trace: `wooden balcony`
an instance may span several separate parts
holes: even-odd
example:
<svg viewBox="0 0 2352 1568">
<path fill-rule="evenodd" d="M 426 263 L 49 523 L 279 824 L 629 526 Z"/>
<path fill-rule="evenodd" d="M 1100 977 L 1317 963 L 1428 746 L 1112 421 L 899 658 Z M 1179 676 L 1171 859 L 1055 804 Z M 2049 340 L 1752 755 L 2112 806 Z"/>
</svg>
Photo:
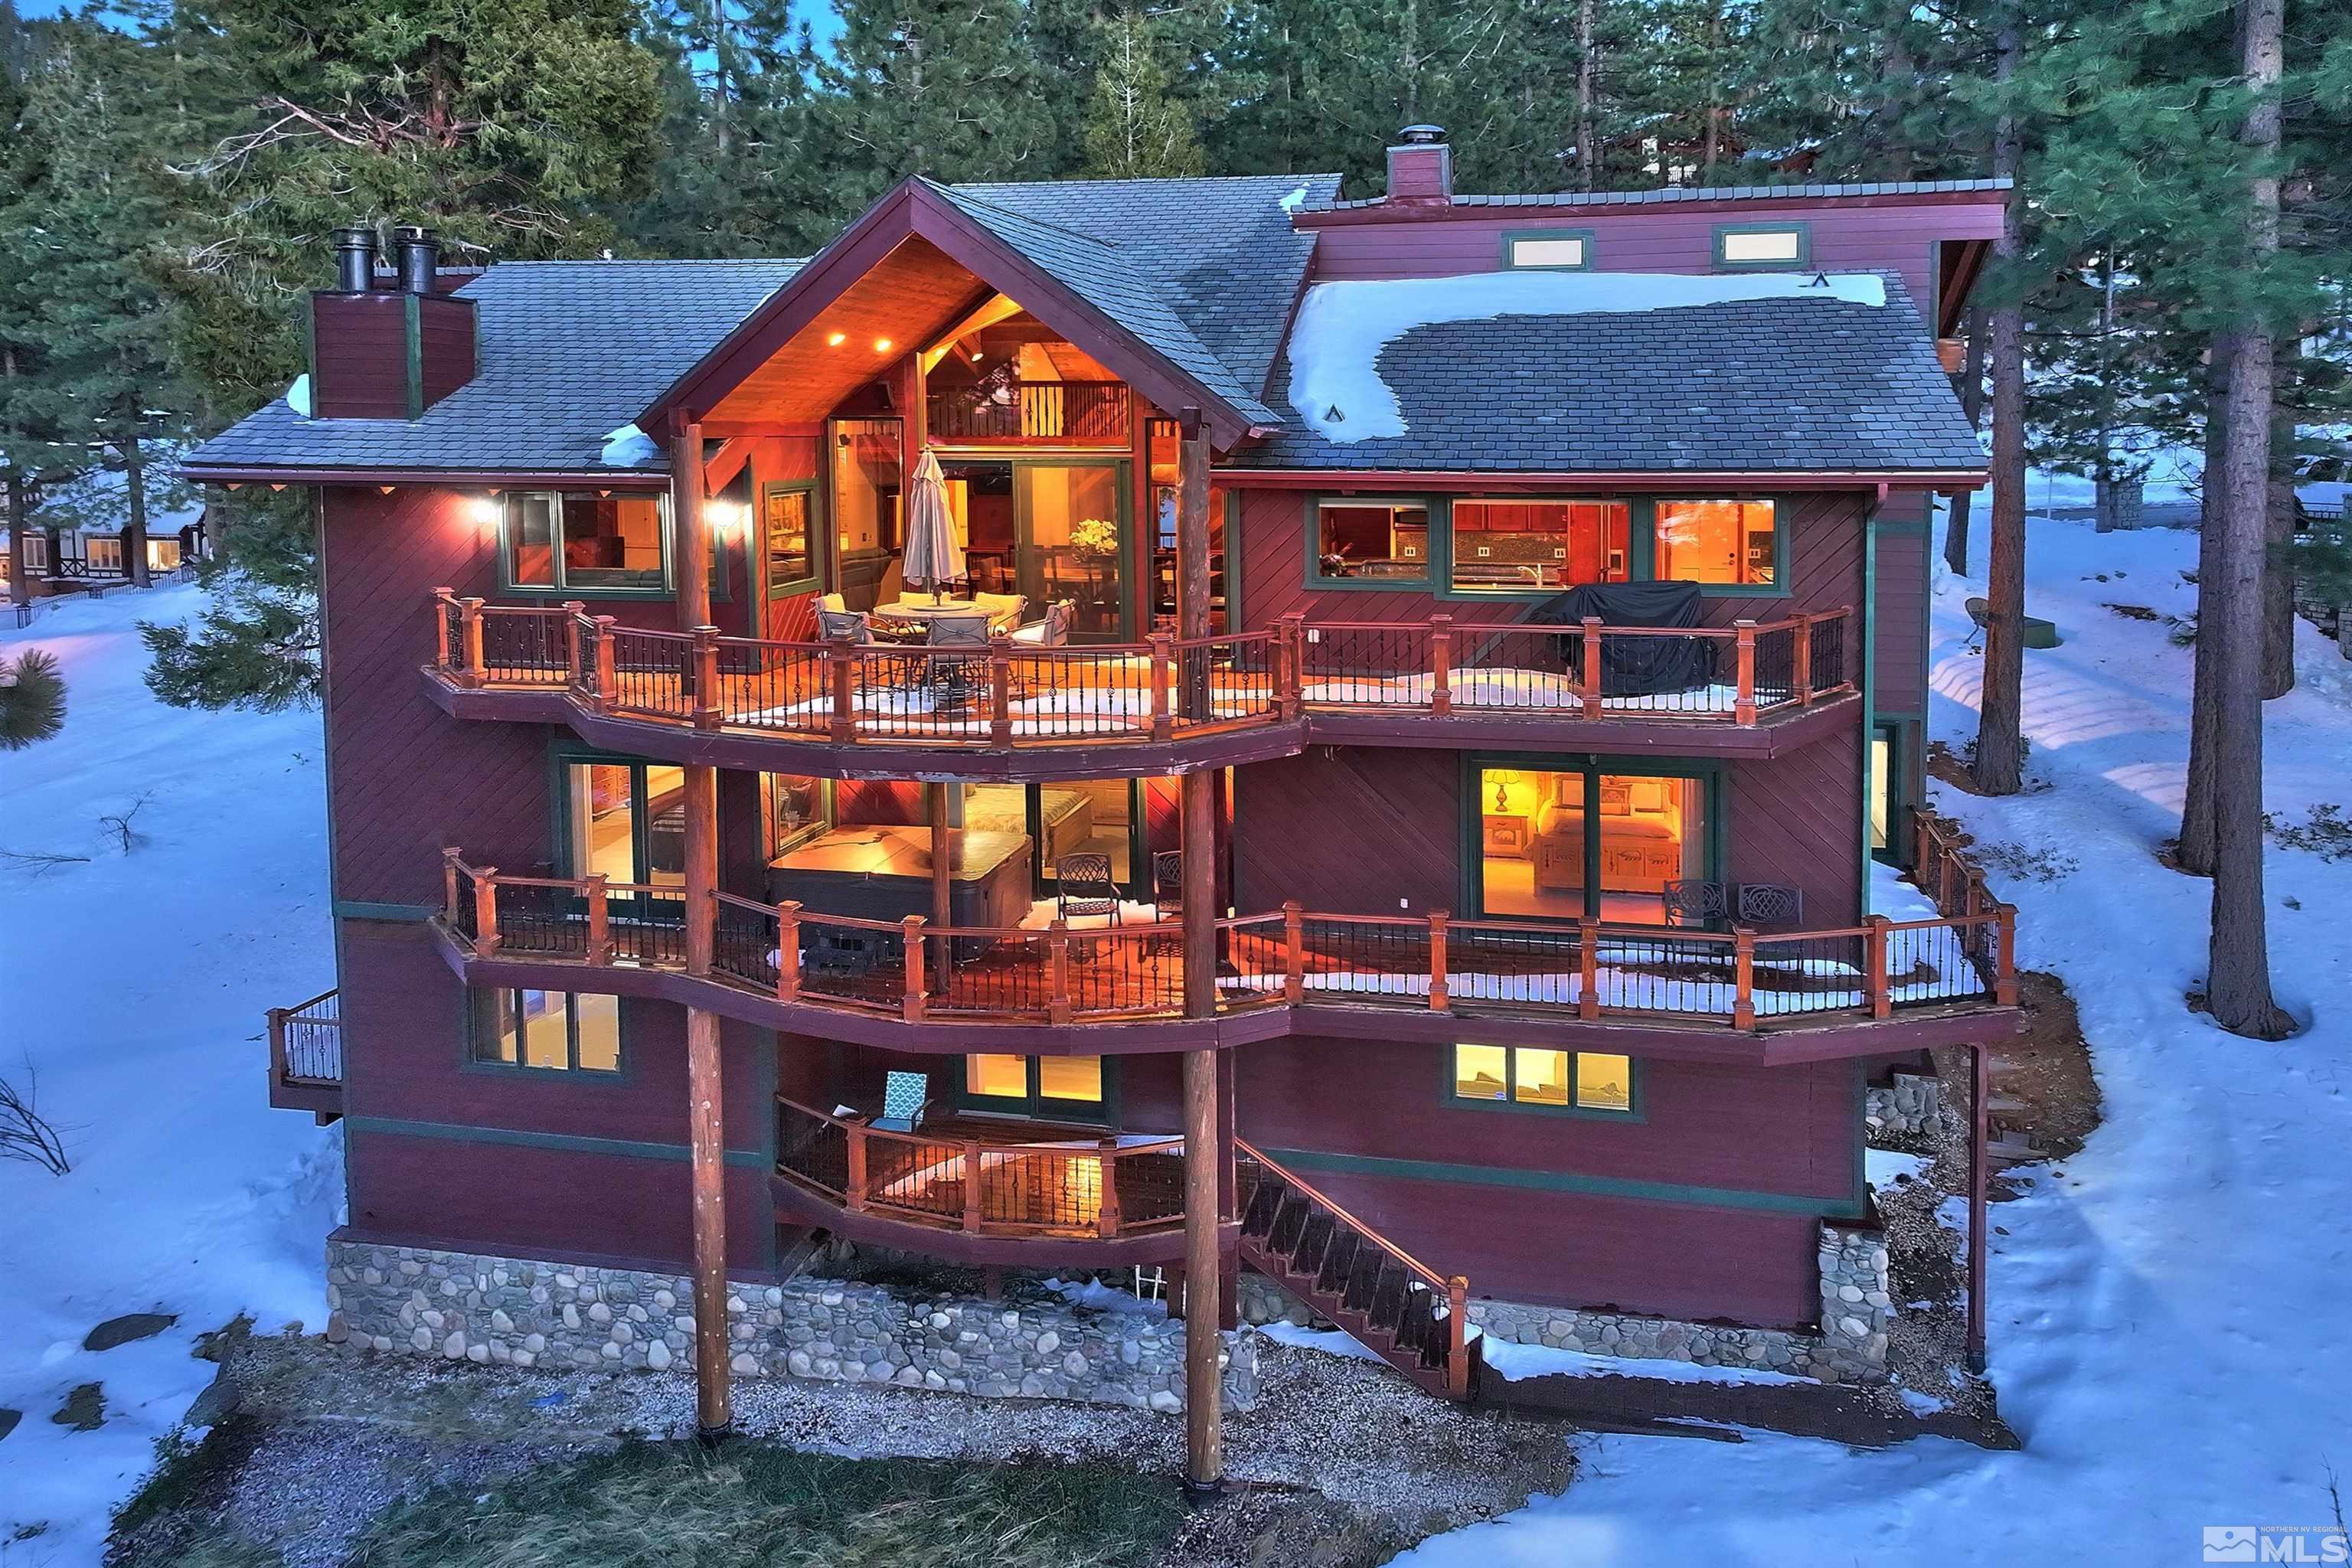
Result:
<svg viewBox="0 0 2352 1568">
<path fill-rule="evenodd" d="M 338 1119 L 343 1109 L 342 1056 L 338 990 L 331 990 L 291 1007 L 271 1008 L 267 1014 L 269 1053 L 269 1102 L 273 1107 L 311 1111 L 320 1126 Z"/>
<path fill-rule="evenodd" d="M 1931 1016 L 1945 1021 L 2015 1006 L 2014 917 L 1931 824 L 1922 823 L 1923 886 L 1937 900 L 1938 917 L 1803 931 L 1718 931 L 1601 921 L 1454 921 L 1440 911 L 1423 917 L 1311 913 L 1296 905 L 1218 920 L 1216 1017 L 1186 1017 L 1179 924 L 941 929 L 915 915 L 896 923 L 832 915 L 719 892 L 709 910 L 690 911 L 680 889 L 622 887 L 598 879 L 513 878 L 445 853 L 446 906 L 439 921 L 459 961 L 534 965 L 528 984 L 634 991 L 646 973 L 681 974 L 700 1004 L 768 1025 L 928 1049 L 971 1050 L 997 1029 L 1027 1030 L 1027 1044 L 1065 1040 L 1068 1028 L 1128 1032 L 1132 1043 L 1100 1042 L 1087 1048 L 1171 1049 L 1227 1020 L 1254 1020 L 1249 1037 L 1344 1029 L 1346 1019 L 1480 1017 L 1578 1026 L 1633 1025 L 1753 1039 L 1803 1033 L 1813 1055 L 1856 1054 L 1821 1038 L 1825 1029 Z M 687 919 L 713 921 L 709 973 L 685 976 Z"/>
<path fill-rule="evenodd" d="M 1130 398 L 1126 385 L 1117 381 L 1032 381 L 992 376 L 964 386 L 929 385 L 926 398 L 926 438 L 941 443 L 1094 445 L 1126 447 L 1130 442 Z"/>
<path fill-rule="evenodd" d="M 1132 766 L 1198 765 L 1292 753 L 1310 743 L 1653 745 L 1664 725 L 1690 751 L 1771 755 L 1790 721 L 1820 716 L 1823 733 L 1855 692 L 1851 610 L 1795 614 L 1775 622 L 1683 629 L 1461 624 L 1441 615 L 1418 623 L 1321 623 L 1288 616 L 1271 628 L 1188 641 L 1163 635 L 1135 644 L 1041 647 L 1000 637 L 985 651 L 786 641 L 625 627 L 577 606 L 501 606 L 436 591 L 434 658 L 426 675 L 451 712 L 537 722 L 567 720 L 593 739 L 644 746 L 662 734 L 770 740 L 827 752 L 888 747 L 936 754 L 1056 753 L 1063 766 L 1118 765 L 1110 753 L 1133 750 Z"/>
</svg>

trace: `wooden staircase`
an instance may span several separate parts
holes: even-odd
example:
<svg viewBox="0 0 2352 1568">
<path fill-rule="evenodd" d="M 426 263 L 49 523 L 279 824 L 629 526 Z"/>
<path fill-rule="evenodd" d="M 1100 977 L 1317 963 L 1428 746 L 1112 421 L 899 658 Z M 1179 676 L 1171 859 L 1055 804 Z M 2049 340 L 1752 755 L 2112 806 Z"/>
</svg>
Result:
<svg viewBox="0 0 2352 1568">
<path fill-rule="evenodd" d="M 1236 1173 L 1243 1215 L 1239 1249 L 1243 1262 L 1278 1283 L 1433 1395 L 1465 1402 L 1477 1387 L 1478 1347 L 1467 1334 L 1466 1279 L 1444 1278 L 1397 1247 L 1305 1182 L 1245 1142 L 1235 1139 Z"/>
</svg>

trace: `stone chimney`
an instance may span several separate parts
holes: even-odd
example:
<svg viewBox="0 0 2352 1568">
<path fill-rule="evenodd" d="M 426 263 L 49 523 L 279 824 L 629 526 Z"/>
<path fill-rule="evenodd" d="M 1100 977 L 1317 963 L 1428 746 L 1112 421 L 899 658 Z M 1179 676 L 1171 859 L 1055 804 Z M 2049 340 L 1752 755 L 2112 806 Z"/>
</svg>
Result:
<svg viewBox="0 0 2352 1568">
<path fill-rule="evenodd" d="M 1387 190 L 1385 199 L 1387 204 L 1449 204 L 1453 194 L 1451 152 L 1444 128 L 1435 125 L 1415 124 L 1403 127 L 1387 151 Z"/>
<path fill-rule="evenodd" d="M 477 367 L 477 314 L 473 300 L 441 290 L 438 241 L 429 229 L 407 226 L 395 231 L 396 287 L 384 287 L 377 269 L 377 239 L 373 226 L 355 226 L 336 230 L 337 288 L 313 291 L 310 341 L 311 411 L 314 418 L 413 419 L 474 377 Z"/>
</svg>

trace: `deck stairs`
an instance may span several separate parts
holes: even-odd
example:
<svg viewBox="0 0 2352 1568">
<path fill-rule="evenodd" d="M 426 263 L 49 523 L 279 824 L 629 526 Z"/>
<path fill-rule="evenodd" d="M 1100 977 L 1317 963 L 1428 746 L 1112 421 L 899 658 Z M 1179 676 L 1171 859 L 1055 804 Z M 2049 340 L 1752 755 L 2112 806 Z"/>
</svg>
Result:
<svg viewBox="0 0 2352 1568">
<path fill-rule="evenodd" d="M 1479 1342 L 1454 1319 L 1462 1311 L 1466 1282 L 1438 1276 L 1289 1171 L 1236 1139 L 1236 1173 L 1243 1215 L 1239 1247 L 1242 1262 L 1275 1281 L 1381 1358 L 1407 1379 L 1440 1398 L 1468 1401 L 1478 1388 Z"/>
</svg>

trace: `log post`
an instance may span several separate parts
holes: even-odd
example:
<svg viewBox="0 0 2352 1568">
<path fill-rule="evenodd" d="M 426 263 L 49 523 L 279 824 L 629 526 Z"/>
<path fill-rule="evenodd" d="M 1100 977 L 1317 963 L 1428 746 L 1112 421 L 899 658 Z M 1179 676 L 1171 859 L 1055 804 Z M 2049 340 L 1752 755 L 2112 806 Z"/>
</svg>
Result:
<svg viewBox="0 0 2352 1568">
<path fill-rule="evenodd" d="M 722 713 L 719 704 L 718 627 L 704 624 L 692 630 L 695 679 L 695 700 L 691 713 L 691 721 L 697 730 L 710 731 L 720 727 Z"/>
<path fill-rule="evenodd" d="M 730 1350 L 726 1272 L 724 1163 L 718 1016 L 691 1006 L 686 1011 L 688 1080 L 698 1434 L 708 1443 L 727 1435 L 731 1426 L 730 1376 Z"/>
<path fill-rule="evenodd" d="M 1809 704 L 1811 699 L 1811 632 L 1815 617 L 1810 613 L 1800 612 L 1796 616 L 1792 632 L 1792 699 L 1799 707 Z"/>
<path fill-rule="evenodd" d="M 2012 1006 L 2019 1004 L 2019 986 L 2015 952 L 2016 928 L 2016 910 L 2013 905 L 2003 903 L 1997 907 L 1997 959 L 1995 986 L 1995 1001 L 1999 1005 Z"/>
<path fill-rule="evenodd" d="M 902 1016 L 907 1023 L 917 1023 L 924 1020 L 926 1010 L 925 917 L 911 914 L 902 918 L 905 961 L 905 974 Z"/>
<path fill-rule="evenodd" d="M 1122 1216 L 1116 1184 L 1116 1164 L 1119 1144 L 1117 1137 L 1106 1135 L 1099 1140 L 1097 1158 L 1099 1165 L 1097 1233 L 1104 1239 L 1116 1238 L 1122 1227 Z"/>
<path fill-rule="evenodd" d="M 1873 914 L 1865 917 L 1865 976 L 1870 1016 L 1881 1020 L 1891 1016 L 1891 989 L 1888 970 L 1888 942 L 1890 920 L 1884 915 Z"/>
<path fill-rule="evenodd" d="M 1584 616 L 1580 621 L 1582 638 L 1580 655 L 1580 691 L 1583 718 L 1598 721 L 1603 714 L 1602 682 L 1602 622 L 1596 616 Z"/>
<path fill-rule="evenodd" d="M 1437 715 L 1446 715 L 1452 712 L 1452 632 L 1453 617 L 1441 614 L 1431 616 L 1430 624 L 1430 664 L 1433 681 L 1432 695 L 1432 712 Z"/>
<path fill-rule="evenodd" d="M 272 1006 L 266 1012 L 269 1055 L 269 1081 L 273 1089 L 287 1079 L 288 1073 L 286 1041 L 286 1022 L 289 1011 L 283 1007 Z"/>
<path fill-rule="evenodd" d="M 1466 1277 L 1456 1275 L 1447 1279 L 1448 1329 L 1448 1351 L 1446 1374 L 1449 1395 L 1457 1401 L 1466 1399 L 1470 1394 L 1469 1380 L 1467 1292 L 1468 1287 Z"/>
<path fill-rule="evenodd" d="M 1734 722 L 1743 725 L 1753 724 L 1756 714 L 1755 693 L 1755 644 L 1756 622 L 1743 618 L 1734 622 L 1736 660 Z"/>
<path fill-rule="evenodd" d="M 1598 992 L 1599 949 L 1601 941 L 1599 921 L 1592 917 L 1582 917 L 1579 922 L 1579 948 L 1580 979 L 1578 1011 L 1580 1019 L 1589 1021 L 1600 1017 L 1600 1001 Z"/>
<path fill-rule="evenodd" d="M 609 963 L 613 956 L 609 920 L 608 874 L 593 873 L 583 879 L 586 907 L 586 961 L 598 965 Z"/>
<path fill-rule="evenodd" d="M 977 1234 L 982 1227 L 982 1145 L 977 1140 L 966 1140 L 963 1144 L 963 1208 L 961 1226 L 967 1234 Z"/>
<path fill-rule="evenodd" d="M 831 701 L 830 722 L 831 738 L 835 743 L 849 744 L 856 742 L 856 677 L 860 656 L 859 644 L 847 634 L 827 640 L 826 650 L 828 682 Z"/>
<path fill-rule="evenodd" d="M 1201 1500 L 1223 1490 L 1222 1447 L 1220 1291 L 1218 1119 L 1216 1113 L 1216 1052 L 1211 1048 L 1186 1051 L 1183 1063 L 1185 1230 L 1185 1399 L 1187 1457 L 1184 1488 L 1187 1495 Z"/>
<path fill-rule="evenodd" d="M 596 682 L 595 707 L 600 713 L 610 713 L 618 701 L 616 650 L 614 633 L 618 621 L 616 617 L 607 615 L 594 617 L 596 631 L 595 677 Z"/>
<path fill-rule="evenodd" d="M 670 461 L 675 563 L 677 629 L 687 632 L 709 623 L 711 555 L 705 503 L 707 471 L 703 461 L 701 427 L 690 415 L 675 418 L 668 445 Z"/>
<path fill-rule="evenodd" d="M 991 717 L 991 744 L 1001 748 L 1009 747 L 1013 744 L 1012 694 L 1012 643 L 1008 635 L 1000 630 L 992 636 L 989 658 Z"/>
<path fill-rule="evenodd" d="M 867 1129 L 861 1119 L 844 1119 L 846 1148 L 845 1201 L 850 1212 L 863 1212 L 868 1205 L 868 1163 Z"/>
<path fill-rule="evenodd" d="M 463 668 L 459 674 L 459 685 L 477 688 L 482 683 L 485 672 L 484 640 L 481 615 L 484 601 L 477 596 L 460 600 Z"/>
<path fill-rule="evenodd" d="M 487 956 L 497 952 L 500 944 L 496 891 L 496 867 L 484 867 L 475 872 L 474 889 L 476 930 L 474 947 L 477 955 Z"/>
<path fill-rule="evenodd" d="M 1732 1022 L 1737 1030 L 1748 1030 L 1754 1028 L 1755 1017 L 1753 990 L 1754 975 L 1755 931 L 1750 928 L 1741 926 L 1735 929 L 1735 988 Z"/>
<path fill-rule="evenodd" d="M 1073 1015 L 1069 969 L 1070 940 L 1066 922 L 1058 917 L 1050 922 L 1047 940 L 1048 973 L 1048 1021 L 1055 1025 L 1067 1025 Z"/>
<path fill-rule="evenodd" d="M 1287 1004 L 1297 1006 L 1304 999 L 1304 950 L 1302 905 L 1297 900 L 1285 900 L 1282 909 L 1284 922 L 1284 997 Z"/>
<path fill-rule="evenodd" d="M 1447 973 L 1447 929 L 1449 911 L 1434 909 L 1428 914 L 1430 988 L 1429 1004 L 1433 1011 L 1446 1011 L 1449 1005 Z"/>
<path fill-rule="evenodd" d="M 1990 1236 L 1988 1223 L 1989 1051 L 1982 1043 L 1969 1045 L 1972 1080 L 1969 1159 L 1969 1201 L 1968 1317 L 1965 1345 L 1969 1370 L 1979 1375 L 1987 1369 L 1986 1299 Z"/>
<path fill-rule="evenodd" d="M 1171 692 L 1174 675 L 1174 640 L 1169 633 L 1158 632 L 1150 635 L 1149 640 L 1150 735 L 1153 741 L 1163 743 L 1170 740 L 1172 731 Z"/>
<path fill-rule="evenodd" d="M 777 973 L 775 994 L 778 1001 L 795 1001 L 800 992 L 801 975 L 800 930 L 802 904 L 795 900 L 785 900 L 774 906 L 778 925 Z"/>
</svg>

